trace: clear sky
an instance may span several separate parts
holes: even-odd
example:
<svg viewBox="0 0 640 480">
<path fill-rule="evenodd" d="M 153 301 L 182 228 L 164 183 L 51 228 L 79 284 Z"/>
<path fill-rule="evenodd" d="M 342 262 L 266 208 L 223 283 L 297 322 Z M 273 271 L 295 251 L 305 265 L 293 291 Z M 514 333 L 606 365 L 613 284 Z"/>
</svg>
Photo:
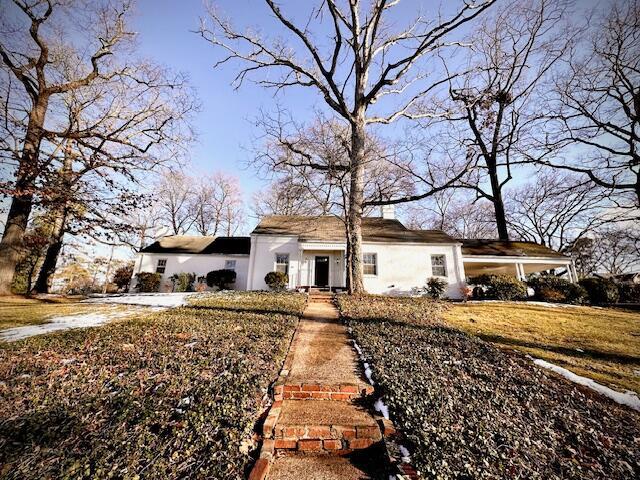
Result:
<svg viewBox="0 0 640 480">
<path fill-rule="evenodd" d="M 256 133 L 252 123 L 261 108 L 272 108 L 276 101 L 283 103 L 284 99 L 274 99 L 273 93 L 247 81 L 238 91 L 230 84 L 238 70 L 237 65 L 230 64 L 218 69 L 213 68 L 214 61 L 219 55 L 211 44 L 193 32 L 198 28 L 199 18 L 207 14 L 202 0 L 140 0 L 134 24 L 143 54 L 173 69 L 187 73 L 201 100 L 202 108 L 194 121 L 199 138 L 191 153 L 191 165 L 195 171 L 207 172 L 222 170 L 240 177 L 242 186 L 248 201 L 253 192 L 264 184 L 251 168 L 247 169 L 245 163 L 249 156 L 248 150 Z M 240 24 L 256 24 L 263 25 L 270 20 L 262 3 L 248 0 L 216 1 L 227 17 L 238 19 Z M 304 117 L 315 97 L 302 91 L 287 91 L 286 106 L 297 116 Z"/>
</svg>

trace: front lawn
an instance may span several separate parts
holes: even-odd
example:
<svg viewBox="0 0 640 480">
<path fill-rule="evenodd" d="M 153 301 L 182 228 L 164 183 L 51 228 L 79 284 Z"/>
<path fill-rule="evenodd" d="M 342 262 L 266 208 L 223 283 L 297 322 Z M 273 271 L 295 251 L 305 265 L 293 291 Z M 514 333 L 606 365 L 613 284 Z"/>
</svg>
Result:
<svg viewBox="0 0 640 480">
<path fill-rule="evenodd" d="M 304 306 L 304 296 L 293 294 L 243 294 L 215 295 L 197 297 L 188 306 L 112 323 L 99 327 L 39 336 L 0 346 L 0 477 L 12 478 L 242 478 L 251 460 L 252 427 L 258 416 L 262 398 L 269 384 L 276 378 L 297 320 Z"/>
<path fill-rule="evenodd" d="M 443 316 L 447 323 L 501 346 L 516 349 L 530 355 L 567 368 L 573 372 L 593 379 L 600 383 L 622 390 L 628 389 L 640 393 L 640 312 L 626 311 L 622 309 L 582 307 L 550 307 L 526 303 L 508 302 L 488 302 L 482 303 L 454 304 Z"/>
<path fill-rule="evenodd" d="M 339 298 L 340 310 L 372 368 L 377 390 L 390 409 L 392 418 L 403 433 L 414 464 L 426 478 L 457 478 L 624 479 L 640 477 L 640 415 L 593 392 L 570 383 L 534 365 L 522 355 L 500 349 L 483 340 L 446 326 L 440 320 L 442 306 L 422 299 L 399 299 L 371 296 L 351 298 L 344 296 Z M 404 316 L 396 313 L 413 309 L 417 310 Z"/>
</svg>

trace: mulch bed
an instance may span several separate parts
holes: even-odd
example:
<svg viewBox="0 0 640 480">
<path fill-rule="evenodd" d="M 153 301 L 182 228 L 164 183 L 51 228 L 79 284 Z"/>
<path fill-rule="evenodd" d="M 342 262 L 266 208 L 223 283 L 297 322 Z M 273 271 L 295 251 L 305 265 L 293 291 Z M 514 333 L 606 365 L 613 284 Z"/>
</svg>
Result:
<svg viewBox="0 0 640 480">
<path fill-rule="evenodd" d="M 102 327 L 41 336 L 0 346 L 0 478 L 230 478 L 243 478 L 251 461 L 252 427 L 258 416 L 262 398 L 268 386 L 276 377 L 305 299 L 300 295 L 243 294 L 242 301 L 230 294 L 226 300 L 217 295 L 197 300 L 195 305 L 154 314 L 139 319 L 117 322 Z"/>
<path fill-rule="evenodd" d="M 437 320 L 442 305 L 421 300 L 414 304 L 421 311 L 410 316 L 416 320 L 403 321 L 402 315 L 385 313 L 407 309 L 406 300 L 400 300 L 400 309 L 394 309 L 394 300 L 377 297 L 345 298 L 339 300 L 341 311 L 373 369 L 378 390 L 391 410 L 392 419 L 404 434 L 415 465 L 426 478 L 454 478 L 627 479 L 640 477 L 640 414 L 536 367 L 523 355 L 502 351 L 479 339 L 441 325 Z M 432 322 L 424 321 L 430 313 Z"/>
</svg>

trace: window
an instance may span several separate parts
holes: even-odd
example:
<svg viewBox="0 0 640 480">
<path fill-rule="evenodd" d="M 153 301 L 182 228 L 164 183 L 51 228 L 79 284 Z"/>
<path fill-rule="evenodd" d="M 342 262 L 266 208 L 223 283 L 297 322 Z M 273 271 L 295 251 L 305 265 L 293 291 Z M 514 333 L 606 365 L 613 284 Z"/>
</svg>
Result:
<svg viewBox="0 0 640 480">
<path fill-rule="evenodd" d="M 236 267 L 236 260 L 226 260 L 225 263 L 224 269 L 228 270 L 232 270 L 235 271 Z"/>
<path fill-rule="evenodd" d="M 157 273 L 164 274 L 165 272 L 167 261 L 167 259 L 158 259 L 157 263 L 156 272 Z"/>
<path fill-rule="evenodd" d="M 286 274 L 288 274 L 289 268 L 289 254 L 286 254 L 276 253 L 276 260 L 275 271 L 282 272 Z"/>
<path fill-rule="evenodd" d="M 377 253 L 363 253 L 363 273 L 366 275 L 377 275 Z"/>
<path fill-rule="evenodd" d="M 447 273 L 445 255 L 431 255 L 431 260 L 432 276 L 446 277 Z"/>
</svg>

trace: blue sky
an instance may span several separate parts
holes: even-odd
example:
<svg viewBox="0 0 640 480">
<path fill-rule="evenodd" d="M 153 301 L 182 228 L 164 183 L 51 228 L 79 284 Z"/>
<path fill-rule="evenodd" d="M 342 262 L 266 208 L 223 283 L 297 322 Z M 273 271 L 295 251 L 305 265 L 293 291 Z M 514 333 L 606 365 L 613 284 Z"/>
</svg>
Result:
<svg viewBox="0 0 640 480">
<path fill-rule="evenodd" d="M 245 163 L 250 154 L 248 150 L 257 132 L 250 122 L 257 116 L 259 109 L 273 107 L 276 101 L 282 103 L 283 99 L 274 99 L 273 93 L 247 81 L 240 90 L 235 90 L 231 83 L 237 71 L 237 65 L 230 64 L 218 69 L 212 67 L 218 55 L 212 45 L 193 32 L 199 26 L 199 18 L 207 14 L 202 0 L 140 0 L 133 24 L 137 32 L 141 53 L 173 69 L 187 73 L 201 100 L 202 108 L 194 121 L 199 138 L 191 153 L 191 166 L 195 171 L 206 172 L 222 170 L 239 176 L 248 201 L 251 194 L 266 183 L 258 178 L 253 169 L 247 169 Z M 263 24 L 267 13 L 262 2 L 237 0 L 217 3 L 229 18 L 238 19 L 240 23 Z M 286 105 L 295 115 L 301 118 L 309 111 L 309 103 L 315 101 L 313 96 L 299 90 L 287 92 Z"/>
</svg>

